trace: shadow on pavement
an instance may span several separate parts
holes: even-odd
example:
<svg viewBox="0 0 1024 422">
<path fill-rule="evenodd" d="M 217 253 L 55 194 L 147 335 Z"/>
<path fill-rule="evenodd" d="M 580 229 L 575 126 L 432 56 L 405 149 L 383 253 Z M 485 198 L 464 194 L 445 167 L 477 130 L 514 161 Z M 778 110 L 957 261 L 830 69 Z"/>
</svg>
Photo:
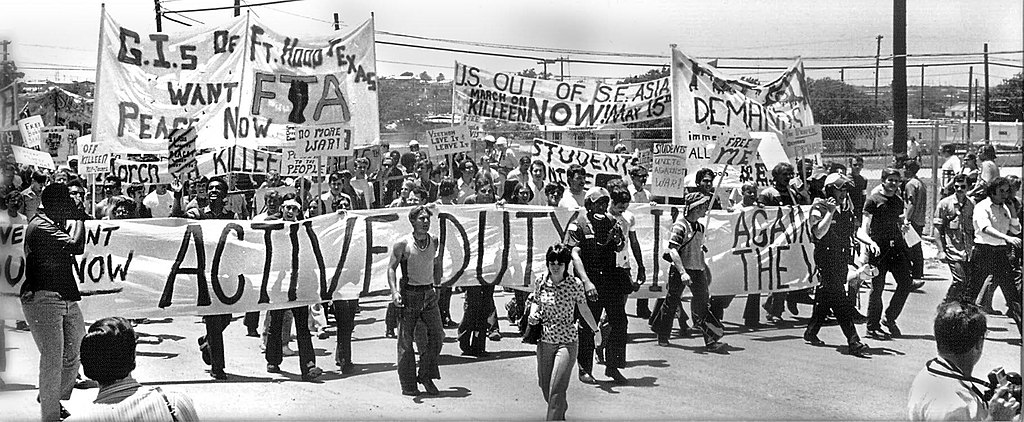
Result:
<svg viewBox="0 0 1024 422">
<path fill-rule="evenodd" d="M 664 368 L 669 366 L 668 361 L 664 359 L 652 359 L 650 360 L 635 360 L 627 363 L 625 368 L 631 368 L 645 366 L 656 368 Z"/>
<path fill-rule="evenodd" d="M 158 358 L 169 359 L 174 358 L 180 355 L 179 353 L 159 352 L 137 351 L 135 356 L 144 357 L 154 357 Z"/>
<path fill-rule="evenodd" d="M 3 392 L 24 391 L 31 390 L 35 390 L 38 388 L 34 385 L 13 383 L 8 383 L 4 385 Z"/>
<path fill-rule="evenodd" d="M 155 335 L 143 332 L 137 332 L 138 338 L 137 343 L 139 344 L 156 345 L 161 344 L 164 340 L 175 341 L 179 341 L 185 339 L 186 337 L 177 335 L 169 334 L 157 334 Z"/>
<path fill-rule="evenodd" d="M 633 378 L 627 378 L 628 382 L 625 384 L 619 384 L 609 380 L 599 380 L 595 385 L 601 390 L 611 394 L 619 394 L 619 391 L 616 391 L 617 388 L 645 388 L 656 387 L 658 386 L 656 377 L 646 376 L 645 377 Z"/>
<path fill-rule="evenodd" d="M 413 401 L 418 404 L 424 403 L 425 399 L 457 398 L 464 398 L 472 395 L 472 391 L 464 387 L 452 387 L 449 389 L 440 389 L 439 394 L 435 396 L 433 396 L 422 394 L 414 397 Z"/>
</svg>

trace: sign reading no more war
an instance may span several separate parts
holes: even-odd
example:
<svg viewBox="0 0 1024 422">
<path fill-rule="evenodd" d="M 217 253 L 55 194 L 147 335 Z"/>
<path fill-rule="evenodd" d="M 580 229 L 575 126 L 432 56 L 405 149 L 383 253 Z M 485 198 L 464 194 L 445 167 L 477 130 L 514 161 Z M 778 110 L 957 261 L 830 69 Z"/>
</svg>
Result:
<svg viewBox="0 0 1024 422">
<path fill-rule="evenodd" d="M 327 125 L 325 126 L 299 126 L 295 128 L 296 141 L 294 151 L 295 155 L 303 157 L 334 156 L 353 156 L 353 134 L 351 129 L 345 125 Z"/>
<path fill-rule="evenodd" d="M 467 125 L 461 125 L 452 127 L 427 130 L 426 132 L 430 156 L 440 156 L 472 151 L 470 131 Z"/>
</svg>

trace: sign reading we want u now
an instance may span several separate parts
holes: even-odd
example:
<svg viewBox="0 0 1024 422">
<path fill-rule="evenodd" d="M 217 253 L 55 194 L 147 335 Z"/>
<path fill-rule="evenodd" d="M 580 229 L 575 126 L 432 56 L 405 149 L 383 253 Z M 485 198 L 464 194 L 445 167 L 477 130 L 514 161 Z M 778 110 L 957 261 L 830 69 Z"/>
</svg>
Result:
<svg viewBox="0 0 1024 422">
<path fill-rule="evenodd" d="M 143 317 L 216 314 L 275 309 L 349 298 L 388 289 L 386 271 L 393 242 L 412 233 L 407 208 L 374 210 L 325 215 L 298 222 L 273 221 L 156 219 L 87 221 L 86 248 L 73 270 L 85 298 L 81 304 L 87 320 L 112 315 Z M 564 238 L 569 223 L 580 215 L 575 211 L 547 207 L 470 205 L 437 207 L 430 229 L 442 241 L 443 282 L 459 286 L 494 284 L 520 289 L 532 289 L 535 278 L 544 273 L 546 248 Z M 807 221 L 809 207 L 768 207 L 734 211 L 711 211 L 706 240 L 708 262 L 715 281 L 710 288 L 716 296 L 799 289 L 812 286 L 813 246 Z M 637 204 L 630 209 L 638 216 L 636 229 L 648 278 L 646 286 L 666 284 L 668 263 L 661 260 L 678 208 Z M 0 318 L 18 319 L 21 307 L 16 299 L 25 275 L 24 225 L 0 226 Z M 633 296 L 654 297 L 665 294 L 644 288 Z"/>
</svg>

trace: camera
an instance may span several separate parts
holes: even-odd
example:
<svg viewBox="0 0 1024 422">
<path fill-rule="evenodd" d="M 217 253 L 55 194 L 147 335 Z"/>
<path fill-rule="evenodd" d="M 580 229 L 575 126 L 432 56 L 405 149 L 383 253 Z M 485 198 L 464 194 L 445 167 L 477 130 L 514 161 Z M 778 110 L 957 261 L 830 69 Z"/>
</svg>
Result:
<svg viewBox="0 0 1024 422">
<path fill-rule="evenodd" d="M 992 370 L 988 375 L 989 385 L 989 389 L 983 393 L 983 398 L 986 402 L 992 399 L 996 389 L 1004 386 L 1008 386 L 1008 394 L 1019 402 L 1021 402 L 1022 396 L 1022 379 L 1021 374 L 1013 372 L 1006 373 L 1004 369 L 1000 367 Z"/>
</svg>

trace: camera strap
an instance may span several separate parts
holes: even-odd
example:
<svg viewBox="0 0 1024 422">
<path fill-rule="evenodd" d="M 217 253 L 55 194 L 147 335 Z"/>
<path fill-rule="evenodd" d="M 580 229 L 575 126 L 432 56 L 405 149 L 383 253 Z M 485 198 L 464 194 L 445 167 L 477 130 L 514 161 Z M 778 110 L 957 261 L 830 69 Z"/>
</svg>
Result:
<svg viewBox="0 0 1024 422">
<path fill-rule="evenodd" d="M 966 382 L 971 383 L 970 388 L 979 398 L 985 397 L 975 384 L 980 384 L 988 388 L 992 388 L 989 382 L 971 376 L 965 375 L 954 365 L 946 362 L 942 359 L 934 358 L 926 363 L 926 368 L 930 373 L 944 377 Z M 948 372 L 942 371 L 933 367 L 933 364 L 936 364 L 949 371 Z M 987 403 L 984 404 L 987 408 Z"/>
</svg>

